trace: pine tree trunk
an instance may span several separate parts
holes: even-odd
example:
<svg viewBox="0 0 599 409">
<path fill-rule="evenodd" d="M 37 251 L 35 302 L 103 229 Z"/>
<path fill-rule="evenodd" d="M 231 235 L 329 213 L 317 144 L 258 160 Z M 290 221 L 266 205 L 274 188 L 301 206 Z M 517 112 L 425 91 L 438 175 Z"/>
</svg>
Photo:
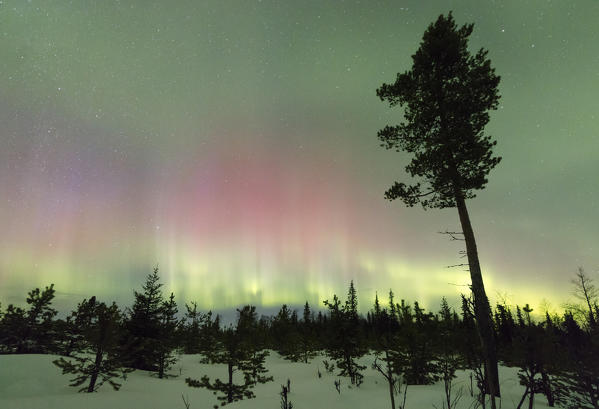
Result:
<svg viewBox="0 0 599 409">
<path fill-rule="evenodd" d="M 456 193 L 456 203 L 458 211 L 466 246 L 466 250 L 471 278 L 474 297 L 475 314 L 477 323 L 477 327 L 482 346 L 485 361 L 486 377 L 488 381 L 488 389 L 491 396 L 491 408 L 496 409 L 494 396 L 500 396 L 500 391 L 498 379 L 498 367 L 495 342 L 491 318 L 491 312 L 489 302 L 484 287 L 475 238 L 468 212 L 465 202 L 461 194 Z"/>
<path fill-rule="evenodd" d="M 159 362 L 158 375 L 159 379 L 161 379 L 165 376 L 164 375 L 165 357 L 163 353 L 160 353 Z"/>
<path fill-rule="evenodd" d="M 444 380 L 445 393 L 447 405 L 447 409 L 452 409 L 451 406 L 451 382 L 452 382 L 451 378 L 447 379 L 446 377 Z"/>
<path fill-rule="evenodd" d="M 534 392 L 535 394 L 534 387 L 534 379 L 532 380 L 533 384 L 530 389 L 529 405 L 529 409 L 533 409 L 534 405 Z"/>
<path fill-rule="evenodd" d="M 545 369 L 544 371 L 544 368 L 541 372 L 542 380 L 543 384 L 543 388 L 548 401 L 548 406 L 553 407 L 554 407 L 555 403 L 555 401 L 552 388 L 551 381 Z"/>
<path fill-rule="evenodd" d="M 228 361 L 228 383 L 227 398 L 227 402 L 232 404 L 233 400 L 233 366 L 232 362 Z"/>
<path fill-rule="evenodd" d="M 354 385 L 355 383 L 354 375 L 353 370 L 351 358 L 351 356 L 347 354 L 345 356 L 345 362 L 348 374 L 348 375 L 350 378 L 351 384 Z"/>
<path fill-rule="evenodd" d="M 521 409 L 521 407 L 525 399 L 528 394 L 529 388 L 530 387 L 526 386 L 524 394 L 523 394 L 519 403 L 516 409 Z"/>
<path fill-rule="evenodd" d="M 390 360 L 388 350 L 385 350 L 385 361 L 387 365 L 387 376 L 386 376 L 388 381 L 389 389 L 391 404 L 391 409 L 395 409 L 394 388 L 394 383 L 392 368 L 390 364 Z"/>
<path fill-rule="evenodd" d="M 87 392 L 90 393 L 94 391 L 95 385 L 98 375 L 100 371 L 103 355 L 103 352 L 101 348 L 97 350 L 93 369 L 90 379 L 90 382 L 87 389 Z"/>
</svg>

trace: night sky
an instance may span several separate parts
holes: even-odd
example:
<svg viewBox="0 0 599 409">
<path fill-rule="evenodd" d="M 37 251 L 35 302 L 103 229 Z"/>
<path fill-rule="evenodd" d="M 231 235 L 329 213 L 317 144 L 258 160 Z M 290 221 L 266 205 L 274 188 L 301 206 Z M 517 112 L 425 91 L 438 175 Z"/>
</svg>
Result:
<svg viewBox="0 0 599 409">
<path fill-rule="evenodd" d="M 384 200 L 383 193 L 395 180 L 402 180 L 409 156 L 380 148 L 377 129 L 402 121 L 401 109 L 389 107 L 377 98 L 374 90 L 408 68 L 426 27 L 441 14 L 452 10 L 458 24 L 475 23 L 470 50 L 484 47 L 502 80 L 500 108 L 493 112 L 487 130 L 498 142 L 496 151 L 504 160 L 491 172 L 488 187 L 468 203 L 478 243 L 484 279 L 492 302 L 529 303 L 538 311 L 544 298 L 556 309 L 571 293 L 570 279 L 580 265 L 594 278 L 599 270 L 599 104 L 599 1 L 303 1 L 71 1 L 3 0 L 0 11 L 0 302 L 22 304 L 29 289 L 55 282 L 58 305 L 70 306 L 90 295 L 129 304 L 152 267 L 158 265 L 167 291 L 174 291 L 179 301 L 197 300 L 201 308 L 223 309 L 249 302 L 265 308 L 308 301 L 315 305 L 337 293 L 343 296 L 352 278 L 365 311 L 377 291 L 384 294 L 392 287 L 397 296 L 437 310 L 442 294 L 453 300 L 468 288 L 469 274 L 461 268 L 446 268 L 465 261 L 458 256 L 463 245 L 436 232 L 460 229 L 456 209 L 427 210 Z"/>
</svg>

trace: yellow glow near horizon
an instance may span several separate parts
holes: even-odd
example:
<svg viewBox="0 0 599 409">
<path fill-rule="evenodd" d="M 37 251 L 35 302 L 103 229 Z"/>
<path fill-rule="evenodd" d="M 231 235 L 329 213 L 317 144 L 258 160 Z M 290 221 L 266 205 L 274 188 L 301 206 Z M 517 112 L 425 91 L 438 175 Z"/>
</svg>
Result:
<svg viewBox="0 0 599 409">
<path fill-rule="evenodd" d="M 358 293 L 360 310 L 364 313 L 372 308 L 376 292 L 382 305 L 387 305 L 388 289 L 394 290 L 396 303 L 403 299 L 410 303 L 417 301 L 425 308 L 434 312 L 438 310 L 441 298 L 445 296 L 458 310 L 460 293 L 468 293 L 469 273 L 460 268 L 439 267 L 437 263 L 412 263 L 392 257 L 377 257 L 371 254 L 362 253 L 348 259 L 348 263 L 355 266 L 359 274 L 353 276 L 334 275 L 327 273 L 325 264 L 315 263 L 304 272 L 299 272 L 295 275 L 283 275 L 276 270 L 276 263 L 263 262 L 260 270 L 256 270 L 256 256 L 246 253 L 241 258 L 245 266 L 255 266 L 243 271 L 240 262 L 231 260 L 227 251 L 212 251 L 208 257 L 190 252 L 180 252 L 168 259 L 168 265 L 160 269 L 165 295 L 173 291 L 182 311 L 186 302 L 196 301 L 201 309 L 221 310 L 245 304 L 252 304 L 263 307 L 275 308 L 285 304 L 301 307 L 307 300 L 313 308 L 323 308 L 322 302 L 336 294 L 344 301 L 349 281 L 353 278 Z M 37 264 L 32 262 L 37 256 L 17 251 L 9 263 L 5 260 L 0 266 L 3 270 L 16 273 L 2 276 L 3 287 L 11 291 L 19 287 L 29 289 L 54 283 L 59 296 L 73 302 L 92 295 L 102 297 L 115 298 L 121 303 L 132 299 L 133 290 L 140 290 L 145 275 L 121 275 L 118 288 L 114 288 L 114 283 L 106 279 L 108 271 L 100 266 L 87 267 L 86 273 L 82 275 L 79 267 L 67 258 L 61 260 L 55 257 L 40 258 Z M 527 287 L 516 287 L 497 278 L 502 275 L 485 265 L 484 274 L 485 286 L 492 305 L 506 297 L 510 305 L 529 303 L 540 314 L 547 299 L 557 312 L 564 300 L 563 296 L 539 285 Z M 0 294 L 4 298 L 8 296 L 5 292 Z M 26 291 L 21 295 L 24 301 Z"/>
</svg>

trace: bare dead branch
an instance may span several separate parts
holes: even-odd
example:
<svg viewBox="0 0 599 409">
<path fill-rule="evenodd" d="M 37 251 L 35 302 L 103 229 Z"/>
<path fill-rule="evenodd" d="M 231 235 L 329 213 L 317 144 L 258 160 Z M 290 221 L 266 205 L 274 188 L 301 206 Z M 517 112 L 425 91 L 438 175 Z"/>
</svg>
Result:
<svg viewBox="0 0 599 409">
<path fill-rule="evenodd" d="M 458 287 L 466 287 L 470 288 L 471 285 L 469 284 L 463 284 L 449 283 L 449 282 L 446 284 L 451 285 Z"/>
<path fill-rule="evenodd" d="M 469 266 L 469 263 L 463 263 L 459 264 L 446 266 L 446 268 L 451 268 L 458 267 Z"/>
<path fill-rule="evenodd" d="M 450 240 L 453 241 L 460 240 L 458 241 L 463 241 L 466 239 L 457 237 L 459 235 L 463 235 L 463 232 L 446 231 L 442 232 L 437 232 L 440 234 L 450 235 Z"/>
</svg>

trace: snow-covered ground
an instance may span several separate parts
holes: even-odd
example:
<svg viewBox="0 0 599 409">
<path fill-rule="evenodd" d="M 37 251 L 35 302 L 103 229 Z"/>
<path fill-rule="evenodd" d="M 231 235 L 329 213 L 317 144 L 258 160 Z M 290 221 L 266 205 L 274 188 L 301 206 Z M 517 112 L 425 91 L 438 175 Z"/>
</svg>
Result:
<svg viewBox="0 0 599 409">
<path fill-rule="evenodd" d="M 114 391 L 108 384 L 104 384 L 97 393 L 78 393 L 76 388 L 67 386 L 71 375 L 62 375 L 60 369 L 51 363 L 57 356 L 45 355 L 0 355 L 0 409 L 186 409 L 181 397 L 185 396 L 190 403 L 190 409 L 210 409 L 218 403 L 216 397 L 209 390 L 192 388 L 186 385 L 184 379 L 190 377 L 198 379 L 203 375 L 226 379 L 226 369 L 224 365 L 207 365 L 199 363 L 199 356 L 184 354 L 170 372 L 179 376 L 167 379 L 158 379 L 143 371 L 136 371 L 128 375 L 120 391 Z M 338 378 L 324 370 L 321 358 L 316 358 L 309 364 L 288 362 L 273 352 L 267 359 L 267 367 L 275 381 L 259 385 L 254 390 L 257 398 L 229 404 L 226 408 L 263 409 L 280 409 L 280 385 L 291 379 L 291 392 L 288 397 L 295 409 L 349 409 L 356 408 L 389 409 L 388 387 L 382 376 L 369 367 L 373 357 L 364 357 L 363 362 L 368 364 L 363 384 L 358 388 L 348 388 L 348 378 L 341 378 L 341 394 L 337 393 L 333 382 Z M 442 408 L 443 383 L 427 386 L 408 386 L 406 409 Z M 517 383 L 516 369 L 501 367 L 500 371 L 502 394 L 501 408 L 516 408 L 524 388 Z M 457 408 L 471 408 L 473 401 L 469 393 L 469 372 L 460 372 L 455 382 L 455 389 L 463 388 L 463 396 Z M 542 395 L 535 395 L 535 408 L 548 408 L 546 400 Z M 323 375 L 318 379 L 318 367 Z M 527 400 L 522 407 L 529 407 Z"/>
</svg>

